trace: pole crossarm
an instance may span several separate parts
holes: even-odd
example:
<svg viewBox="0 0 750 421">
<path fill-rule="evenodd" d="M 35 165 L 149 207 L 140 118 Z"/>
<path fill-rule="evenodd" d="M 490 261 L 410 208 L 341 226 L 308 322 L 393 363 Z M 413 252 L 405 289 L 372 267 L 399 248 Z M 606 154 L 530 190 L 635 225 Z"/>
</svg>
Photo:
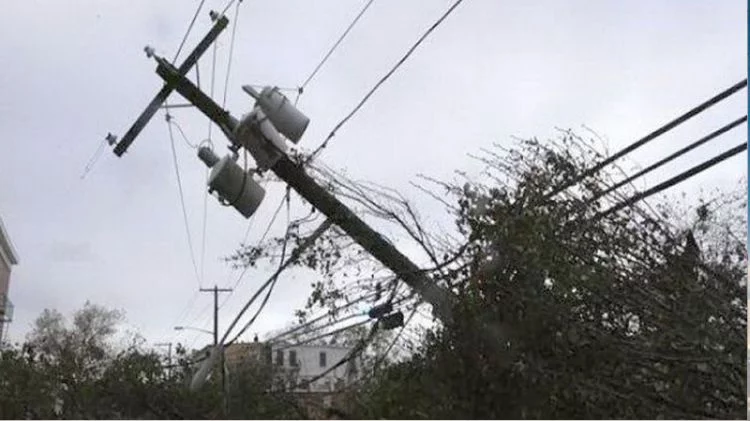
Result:
<svg viewBox="0 0 750 421">
<path fill-rule="evenodd" d="M 152 100 L 115 147 L 113 152 L 118 156 L 122 156 L 138 135 L 150 120 L 161 107 L 173 89 L 169 84 L 165 84 Z M 184 77 L 187 73 L 219 35 L 227 26 L 229 21 L 223 15 L 214 25 L 212 28 L 180 66 L 178 72 Z"/>
</svg>

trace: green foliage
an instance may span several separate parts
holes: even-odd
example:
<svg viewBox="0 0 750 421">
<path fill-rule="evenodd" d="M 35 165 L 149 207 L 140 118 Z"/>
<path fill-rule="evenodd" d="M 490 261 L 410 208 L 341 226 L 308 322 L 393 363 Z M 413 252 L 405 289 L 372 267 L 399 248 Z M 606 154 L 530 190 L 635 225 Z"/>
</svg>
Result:
<svg viewBox="0 0 750 421">
<path fill-rule="evenodd" d="M 163 356 L 142 347 L 141 342 L 137 337 L 126 348 L 113 345 L 118 326 L 123 319 L 122 313 L 87 303 L 83 309 L 76 312 L 69 326 L 61 314 L 53 310 L 45 310 L 36 321 L 24 345 L 11 346 L 0 351 L 0 419 L 137 419 L 298 418 L 304 413 L 291 395 L 282 393 L 269 394 L 266 388 L 269 373 L 249 372 L 230 378 L 230 393 L 225 407 L 217 374 L 200 390 L 193 392 L 187 386 L 196 366 L 194 360 L 182 346 L 176 346 L 177 365 L 165 368 Z"/>
<path fill-rule="evenodd" d="M 606 173 L 589 179 L 571 191 L 551 199 L 544 193 L 579 174 L 595 157 L 582 139 L 567 134 L 559 145 L 525 141 L 519 149 L 484 157 L 493 183 L 449 187 L 459 203 L 455 213 L 459 231 L 465 235 L 468 246 L 462 258 L 434 277 L 454 289 L 460 298 L 454 323 L 435 332 L 411 359 L 387 369 L 359 391 L 355 416 L 366 418 L 732 418 L 746 417 L 746 295 L 747 257 L 743 239 L 747 220 L 737 212 L 739 200 L 726 200 L 723 207 L 698 206 L 693 221 L 678 217 L 690 214 L 661 205 L 656 213 L 643 205 L 598 221 L 592 217 L 606 205 L 586 203 L 610 184 Z M 478 334 L 477 325 L 489 319 L 509 329 L 508 356 L 498 356 L 489 338 Z M 719 214 L 732 207 L 731 217 Z"/>
</svg>

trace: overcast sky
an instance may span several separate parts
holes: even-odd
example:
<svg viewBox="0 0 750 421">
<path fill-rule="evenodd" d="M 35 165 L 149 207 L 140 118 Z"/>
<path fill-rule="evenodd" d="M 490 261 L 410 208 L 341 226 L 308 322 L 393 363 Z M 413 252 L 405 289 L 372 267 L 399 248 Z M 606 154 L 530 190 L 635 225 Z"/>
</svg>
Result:
<svg viewBox="0 0 750 421">
<path fill-rule="evenodd" d="M 199 1 L 57 1 L 5 0 L 0 22 L 0 214 L 21 259 L 12 276 L 10 294 L 16 310 L 9 336 L 20 341 L 44 307 L 71 313 L 87 300 L 126 311 L 129 325 L 151 341 L 176 340 L 201 345 L 211 337 L 172 331 L 176 323 L 211 329 L 210 294 L 195 295 L 198 285 L 190 259 L 166 125 L 161 112 L 150 123 L 122 159 L 107 151 L 83 181 L 81 171 L 108 131 L 122 136 L 161 85 L 154 63 L 142 51 L 147 43 L 171 60 Z M 620 148 L 746 77 L 746 2 L 737 0 L 582 1 L 522 1 L 466 0 L 430 37 L 335 138 L 321 157 L 330 167 L 345 168 L 353 178 L 370 180 L 414 194 L 408 183 L 419 172 L 446 179 L 454 169 L 472 169 L 475 164 L 467 155 L 495 142 L 512 145 L 511 136 L 550 138 L 558 126 L 579 131 L 584 124 L 606 137 L 611 151 Z M 248 111 L 253 101 L 239 89 L 243 83 L 299 86 L 365 3 L 348 0 L 287 1 L 245 0 L 240 9 L 226 106 L 236 117 Z M 298 107 L 312 119 L 301 145 L 311 150 L 451 4 L 449 0 L 376 1 L 304 92 Z M 203 286 L 231 286 L 237 274 L 222 261 L 240 243 L 249 223 L 241 215 L 209 198 Z M 747 113 L 745 90 L 632 155 L 642 166 Z M 205 167 L 178 136 L 176 145 L 195 255 L 200 261 Z M 284 325 L 305 299 L 312 278 L 285 276 L 254 331 L 261 332 Z M 648 187 L 747 139 L 744 125 L 639 183 Z M 745 153 L 675 188 L 671 193 L 737 185 L 747 170 Z M 220 313 L 225 325 L 267 274 L 250 271 Z M 195 109 L 184 109 L 173 113 L 193 143 L 207 137 L 207 120 Z M 250 233 L 250 242 L 261 235 L 283 192 L 283 185 L 273 182 Z M 218 41 L 215 98 L 223 97 L 231 28 Z M 184 56 L 210 28 L 208 9 L 222 10 L 228 0 L 208 0 L 186 45 Z M 210 80 L 209 52 L 201 63 L 202 87 Z M 213 140 L 223 154 L 228 141 L 214 130 Z M 435 205 L 422 213 L 442 213 Z M 275 234 L 282 230 L 283 218 L 276 222 Z M 234 6 L 227 13 L 234 22 Z"/>
</svg>

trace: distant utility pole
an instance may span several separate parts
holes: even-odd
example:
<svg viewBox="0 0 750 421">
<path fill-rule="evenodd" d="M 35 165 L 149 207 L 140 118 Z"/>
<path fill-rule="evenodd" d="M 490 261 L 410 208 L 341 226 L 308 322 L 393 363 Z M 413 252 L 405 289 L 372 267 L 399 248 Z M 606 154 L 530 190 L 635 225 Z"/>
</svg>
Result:
<svg viewBox="0 0 750 421">
<path fill-rule="evenodd" d="M 218 294 L 222 292 L 231 292 L 234 290 L 230 288 L 220 288 L 216 285 L 212 288 L 200 288 L 199 292 L 212 292 L 214 297 L 214 320 L 213 337 L 214 337 L 213 344 L 215 348 L 218 344 L 218 319 L 219 315 Z M 220 363 L 221 377 L 222 395 L 226 403 L 227 396 L 226 395 L 226 387 L 227 389 L 224 355 L 223 345 L 220 354 Z"/>
<path fill-rule="evenodd" d="M 202 292 L 212 292 L 214 295 L 214 326 L 213 331 L 214 341 L 213 343 L 215 347 L 218 343 L 218 312 L 219 308 L 218 303 L 218 294 L 221 292 L 230 292 L 234 291 L 230 288 L 219 288 L 216 285 L 212 288 L 200 288 L 199 291 Z"/>
<path fill-rule="evenodd" d="M 168 362 L 168 370 L 169 374 L 171 374 L 172 368 L 171 369 L 172 363 L 172 342 L 168 342 L 164 343 L 155 343 L 154 345 L 158 347 L 167 347 L 168 349 L 168 358 L 167 356 Z"/>
</svg>

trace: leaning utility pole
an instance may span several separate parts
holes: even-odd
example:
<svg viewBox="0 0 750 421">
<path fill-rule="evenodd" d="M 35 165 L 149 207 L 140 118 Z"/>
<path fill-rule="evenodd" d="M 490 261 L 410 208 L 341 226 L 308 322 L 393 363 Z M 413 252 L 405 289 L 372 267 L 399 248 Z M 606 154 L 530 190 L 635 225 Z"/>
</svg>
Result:
<svg viewBox="0 0 750 421">
<path fill-rule="evenodd" d="M 284 135 L 293 142 L 298 142 L 307 124 L 293 124 L 301 115 L 279 91 L 268 88 L 259 94 L 246 85 L 243 89 L 257 100 L 258 104 L 250 114 L 238 121 L 188 79 L 182 66 L 178 68 L 149 50 L 149 56 L 154 58 L 158 64 L 156 72 L 166 83 L 160 92 L 175 90 L 217 124 L 231 142 L 235 152 L 244 146 L 257 161 L 259 169 L 269 169 L 357 242 L 362 247 L 419 294 L 428 303 L 432 305 L 434 313 L 445 325 L 452 321 L 456 296 L 450 291 L 441 287 L 422 270 L 352 211 L 305 172 L 304 165 L 294 162 L 286 155 L 284 141 L 273 125 L 288 124 Z M 250 175 L 239 176 L 243 185 L 238 189 L 233 186 L 231 190 L 239 192 L 224 198 L 247 217 L 254 212 L 263 196 L 262 188 L 246 186 L 254 184 Z M 498 354 L 504 354 L 508 348 L 509 329 L 504 325 L 482 322 L 481 327 L 483 333 L 496 341 Z M 227 162 L 209 154 L 199 154 L 202 160 L 211 167 L 226 169 L 229 165 L 237 165 L 233 161 Z M 121 156 L 134 139 L 127 136 L 115 148 L 116 155 Z M 149 118 L 139 118 L 134 125 L 145 125 Z M 221 23 L 222 16 L 208 35 L 215 31 Z M 281 113 L 278 122 L 274 121 L 272 113 Z M 245 190 L 252 190 L 250 196 L 257 195 L 246 199 Z M 231 171 L 244 173 L 240 167 Z M 226 185 L 215 185 L 219 190 Z M 262 110 L 264 103 L 268 109 Z"/>
<path fill-rule="evenodd" d="M 305 199 L 348 234 L 361 246 L 418 292 L 426 302 L 430 303 L 443 322 L 448 322 L 452 317 L 452 307 L 455 302 L 455 296 L 449 291 L 440 287 L 422 270 L 367 224 L 350 209 L 321 186 L 306 173 L 303 166 L 292 161 L 286 155 L 282 155 L 270 169 Z M 199 89 L 177 69 L 164 59 L 156 57 L 158 64 L 156 72 L 173 88 L 215 122 L 236 146 L 240 147 L 244 146 L 235 135 L 239 124 L 237 120 Z"/>
</svg>

